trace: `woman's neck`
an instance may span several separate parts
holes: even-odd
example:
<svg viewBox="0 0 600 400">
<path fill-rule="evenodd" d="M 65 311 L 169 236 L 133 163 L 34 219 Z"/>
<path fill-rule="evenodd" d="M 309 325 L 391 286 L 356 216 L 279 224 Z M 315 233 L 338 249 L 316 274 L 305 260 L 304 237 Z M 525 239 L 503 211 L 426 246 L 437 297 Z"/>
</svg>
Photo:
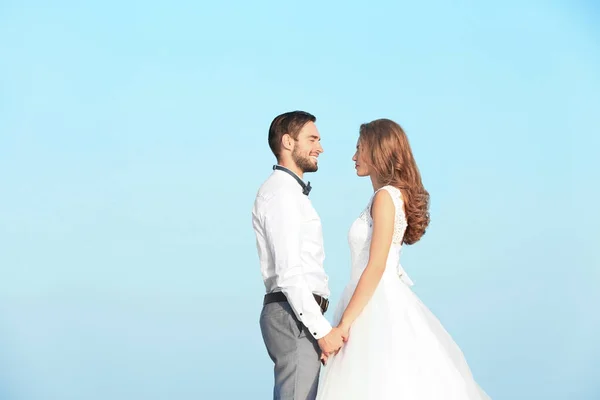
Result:
<svg viewBox="0 0 600 400">
<path fill-rule="evenodd" d="M 371 175 L 370 177 L 374 191 L 374 192 L 378 190 L 382 187 L 384 186 L 375 176 Z"/>
</svg>

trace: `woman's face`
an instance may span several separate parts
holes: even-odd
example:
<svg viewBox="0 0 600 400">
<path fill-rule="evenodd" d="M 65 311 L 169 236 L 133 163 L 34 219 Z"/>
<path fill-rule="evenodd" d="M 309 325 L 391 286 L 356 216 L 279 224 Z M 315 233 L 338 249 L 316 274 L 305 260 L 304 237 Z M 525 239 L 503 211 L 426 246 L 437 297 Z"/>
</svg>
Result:
<svg viewBox="0 0 600 400">
<path fill-rule="evenodd" d="M 359 138 L 356 148 L 356 151 L 352 159 L 355 163 L 355 167 L 357 175 L 361 177 L 370 176 L 371 170 L 368 163 L 366 159 L 366 149 L 363 143 L 362 144 Z"/>
</svg>

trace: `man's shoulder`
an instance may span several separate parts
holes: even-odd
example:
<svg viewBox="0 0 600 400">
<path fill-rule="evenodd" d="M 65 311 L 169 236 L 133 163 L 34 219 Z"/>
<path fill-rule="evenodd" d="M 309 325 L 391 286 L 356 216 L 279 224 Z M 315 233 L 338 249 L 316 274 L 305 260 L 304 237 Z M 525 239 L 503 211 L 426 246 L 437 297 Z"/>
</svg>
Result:
<svg viewBox="0 0 600 400">
<path fill-rule="evenodd" d="M 260 198 L 263 200 L 267 200 L 271 199 L 275 197 L 286 196 L 294 196 L 293 186 L 287 180 L 283 179 L 276 174 L 271 174 L 262 184 L 259 188 L 257 194 L 257 199 Z"/>
<path fill-rule="evenodd" d="M 254 210 L 257 216 L 262 216 L 273 213 L 277 213 L 284 209 L 288 211 L 294 209 L 303 209 L 306 196 L 303 195 L 297 187 L 284 180 L 268 180 L 262 184 L 257 193 L 254 205 Z M 294 181 L 293 183 L 297 185 Z"/>
</svg>

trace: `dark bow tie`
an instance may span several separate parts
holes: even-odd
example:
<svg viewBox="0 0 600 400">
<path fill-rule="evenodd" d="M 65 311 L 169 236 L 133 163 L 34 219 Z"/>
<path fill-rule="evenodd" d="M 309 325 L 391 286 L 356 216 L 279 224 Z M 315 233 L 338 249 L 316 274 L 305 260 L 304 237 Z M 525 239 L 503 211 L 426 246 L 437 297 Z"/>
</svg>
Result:
<svg viewBox="0 0 600 400">
<path fill-rule="evenodd" d="M 304 181 L 297 176 L 294 172 L 286 168 L 279 165 L 274 165 L 273 168 L 275 170 L 279 170 L 287 173 L 296 179 L 296 180 L 301 186 L 303 190 L 303 194 L 308 196 L 312 188 L 310 182 L 304 183 Z"/>
<path fill-rule="evenodd" d="M 312 188 L 310 182 L 310 180 L 303 188 L 303 194 L 307 195 L 308 196 Z"/>
</svg>

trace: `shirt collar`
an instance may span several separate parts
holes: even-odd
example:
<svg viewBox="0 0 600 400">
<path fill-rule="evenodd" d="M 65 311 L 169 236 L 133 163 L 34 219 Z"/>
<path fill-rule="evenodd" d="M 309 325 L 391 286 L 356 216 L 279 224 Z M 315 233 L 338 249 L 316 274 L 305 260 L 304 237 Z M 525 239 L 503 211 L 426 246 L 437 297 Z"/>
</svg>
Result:
<svg viewBox="0 0 600 400">
<path fill-rule="evenodd" d="M 299 183 L 302 188 L 304 194 L 308 196 L 312 188 L 310 182 L 305 183 L 298 175 L 289 169 L 280 165 L 274 165 L 273 168 L 275 170 L 279 170 L 290 175 L 291 176 Z"/>
</svg>

